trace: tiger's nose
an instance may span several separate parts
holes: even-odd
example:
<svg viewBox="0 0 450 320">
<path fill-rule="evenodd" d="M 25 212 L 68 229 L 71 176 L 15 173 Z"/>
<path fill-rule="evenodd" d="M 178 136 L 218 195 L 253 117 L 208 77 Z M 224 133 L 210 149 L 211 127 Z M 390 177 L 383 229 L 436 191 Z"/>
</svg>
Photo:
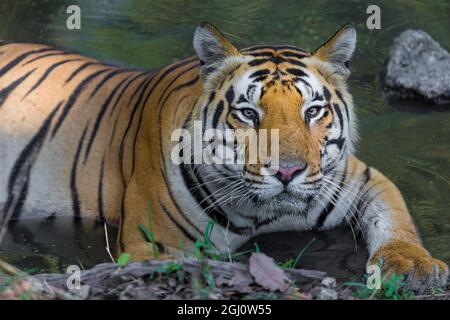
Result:
<svg viewBox="0 0 450 320">
<path fill-rule="evenodd" d="M 294 164 L 296 165 L 287 165 L 279 166 L 277 172 L 276 171 L 276 176 L 281 182 L 285 183 L 285 184 L 290 182 L 295 176 L 302 172 L 306 169 L 306 165 L 305 164 L 302 168 L 300 165 Z"/>
</svg>

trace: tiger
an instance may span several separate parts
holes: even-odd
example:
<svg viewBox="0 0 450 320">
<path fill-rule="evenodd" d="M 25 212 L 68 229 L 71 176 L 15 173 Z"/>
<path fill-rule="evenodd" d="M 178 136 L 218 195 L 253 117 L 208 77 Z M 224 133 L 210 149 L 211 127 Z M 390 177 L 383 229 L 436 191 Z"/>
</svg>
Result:
<svg viewBox="0 0 450 320">
<path fill-rule="evenodd" d="M 2 42 L 0 48 L 0 197 L 3 227 L 11 220 L 69 214 L 75 220 L 87 217 L 118 225 L 116 256 L 126 251 L 135 260 L 141 260 L 175 256 L 183 250 L 193 247 L 211 221 L 215 224 L 209 240 L 218 251 L 231 252 L 257 234 L 281 231 L 326 231 L 341 225 L 348 225 L 364 236 L 370 254 L 366 266 L 379 265 L 383 271 L 405 274 L 408 286 L 419 291 L 447 284 L 448 265 L 432 256 L 423 246 L 417 229 L 398 188 L 381 173 L 354 156 L 358 135 L 353 99 L 346 86 L 350 73 L 349 64 L 356 47 L 356 27 L 347 23 L 315 51 L 306 51 L 291 45 L 258 45 L 239 50 L 212 24 L 203 21 L 195 30 L 193 40 L 195 55 L 154 71 L 147 71 L 118 67 L 72 52 L 45 45 Z M 259 159 L 254 163 L 178 163 L 173 162 L 173 151 L 180 141 L 173 138 L 173 131 L 181 129 L 194 133 L 194 124 L 200 122 L 207 129 L 223 132 L 228 129 L 278 130 L 278 164 L 274 166 Z M 149 242 L 137 227 L 148 224 L 159 255 L 149 249 Z M 232 154 L 238 154 L 236 144 L 227 140 L 223 147 Z"/>
</svg>

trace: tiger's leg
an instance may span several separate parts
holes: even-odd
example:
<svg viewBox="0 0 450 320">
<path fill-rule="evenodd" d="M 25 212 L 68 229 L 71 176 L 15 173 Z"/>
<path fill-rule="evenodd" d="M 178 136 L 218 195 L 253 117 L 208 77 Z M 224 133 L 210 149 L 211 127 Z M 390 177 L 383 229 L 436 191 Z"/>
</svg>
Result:
<svg viewBox="0 0 450 320">
<path fill-rule="evenodd" d="M 365 173 L 367 180 L 361 200 L 362 206 L 360 211 L 362 224 L 366 235 L 370 256 L 368 266 L 380 263 L 384 274 L 390 272 L 406 275 L 406 280 L 410 288 L 423 292 L 434 286 L 443 286 L 447 283 L 448 271 L 448 266 L 443 262 L 432 257 L 422 244 L 420 238 L 404 201 L 399 191 L 394 184 L 375 169 L 366 167 Z"/>
<path fill-rule="evenodd" d="M 150 259 L 165 259 L 174 258 L 179 249 L 171 245 L 170 241 L 172 233 L 171 226 L 164 224 L 165 219 L 155 203 L 158 203 L 156 198 L 150 199 L 143 197 L 144 192 L 140 190 L 136 181 L 132 179 L 127 188 L 125 193 L 123 213 L 121 217 L 117 248 L 115 255 L 117 256 L 124 252 L 129 254 L 132 260 L 139 261 Z M 140 225 L 144 226 L 152 234 L 154 241 L 150 241 L 141 229 Z M 150 201 L 153 205 L 149 208 Z"/>
</svg>

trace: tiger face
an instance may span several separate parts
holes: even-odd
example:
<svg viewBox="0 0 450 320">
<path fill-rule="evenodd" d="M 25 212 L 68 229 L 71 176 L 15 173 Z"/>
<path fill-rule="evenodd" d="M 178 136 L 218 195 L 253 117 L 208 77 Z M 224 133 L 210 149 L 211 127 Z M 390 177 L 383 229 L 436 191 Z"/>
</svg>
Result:
<svg viewBox="0 0 450 320">
<path fill-rule="evenodd" d="M 197 30 L 194 40 L 194 46 L 203 65 L 202 74 L 204 81 L 204 101 L 199 114 L 206 128 L 221 131 L 223 137 L 228 137 L 225 130 L 254 130 L 255 135 L 246 135 L 242 146 L 234 140 L 225 142 L 226 153 L 235 155 L 244 149 L 244 162 L 240 164 L 218 164 L 202 165 L 197 168 L 199 175 L 210 181 L 208 186 L 213 192 L 226 194 L 224 205 L 247 208 L 249 212 L 259 211 L 274 213 L 298 213 L 314 200 L 330 174 L 338 170 L 352 149 L 356 135 L 353 128 L 354 119 L 351 95 L 347 92 L 345 81 L 350 73 L 347 66 L 355 46 L 356 34 L 352 26 L 345 26 L 320 48 L 310 53 L 291 46 L 258 46 L 239 51 L 216 29 L 210 25 L 204 24 Z M 277 164 L 258 157 L 256 162 L 249 162 L 251 145 L 258 147 L 261 131 L 268 135 L 267 154 L 277 153 Z M 277 145 L 271 140 L 273 131 L 277 133 Z"/>
</svg>

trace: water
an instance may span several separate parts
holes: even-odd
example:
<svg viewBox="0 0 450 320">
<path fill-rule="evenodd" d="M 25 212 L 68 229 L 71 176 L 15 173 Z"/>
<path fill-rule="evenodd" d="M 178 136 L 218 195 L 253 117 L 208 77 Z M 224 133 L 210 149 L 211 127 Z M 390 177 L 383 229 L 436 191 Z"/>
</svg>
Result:
<svg viewBox="0 0 450 320">
<path fill-rule="evenodd" d="M 354 97 L 359 122 L 360 140 L 357 155 L 368 164 L 377 168 L 397 184 L 402 192 L 420 231 L 426 247 L 437 257 L 450 263 L 450 112 L 415 102 L 388 102 L 383 99 L 380 90 L 380 73 L 394 37 L 407 28 L 420 28 L 426 31 L 446 49 L 450 49 L 450 39 L 448 35 L 450 28 L 450 3 L 444 0 L 423 2 L 398 0 L 376 1 L 381 8 L 382 30 L 369 30 L 365 27 L 367 2 L 361 1 L 301 1 L 251 0 L 207 1 L 159 0 L 65 1 L 61 0 L 43 1 L 26 1 L 2 0 L 0 4 L 0 37 L 8 40 L 47 43 L 77 51 L 111 63 L 148 69 L 157 68 L 193 54 L 192 43 L 193 31 L 200 21 L 206 20 L 216 25 L 240 48 L 260 43 L 292 44 L 308 50 L 315 49 L 347 21 L 355 23 L 358 30 L 358 47 L 351 66 L 350 90 Z M 90 224 L 79 231 L 65 232 L 46 232 L 44 237 L 27 238 L 22 242 L 19 235 L 9 241 L 9 253 L 38 249 L 40 254 L 51 254 L 58 262 L 58 269 L 68 263 L 83 263 L 87 266 L 108 259 L 104 249 L 103 229 Z M 280 243 L 285 245 L 285 255 L 295 254 L 310 237 L 287 234 L 280 237 L 262 236 L 268 248 L 280 253 Z M 66 27 L 66 9 L 69 4 L 78 4 L 82 11 L 82 29 L 70 31 Z M 312 265 L 305 264 L 301 267 L 317 267 L 315 260 L 328 261 L 323 257 L 316 258 L 312 246 L 309 252 Z M 40 261 L 33 263 L 38 268 L 46 268 Z M 38 231 L 36 224 L 26 228 Z M 331 246 L 331 256 L 338 250 Z M 25 266 L 28 262 L 24 258 L 20 260 Z M 48 244 L 56 242 L 57 249 Z M 304 257 L 308 261 L 308 251 Z"/>
</svg>

